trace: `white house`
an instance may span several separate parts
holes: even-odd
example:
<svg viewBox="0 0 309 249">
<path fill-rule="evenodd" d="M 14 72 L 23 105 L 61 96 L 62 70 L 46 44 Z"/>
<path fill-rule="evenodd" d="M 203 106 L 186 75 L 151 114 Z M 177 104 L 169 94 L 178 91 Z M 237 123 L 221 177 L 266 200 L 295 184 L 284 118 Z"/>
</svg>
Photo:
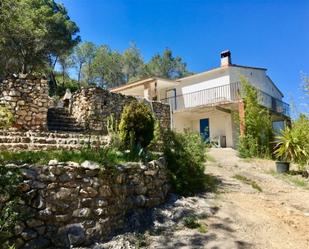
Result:
<svg viewBox="0 0 309 249">
<path fill-rule="evenodd" d="M 242 119 L 244 106 L 240 97 L 241 79 L 243 76 L 258 90 L 260 103 L 271 111 L 274 130 L 282 127 L 284 120 L 289 119 L 289 106 L 282 101 L 283 94 L 265 72 L 268 69 L 232 64 L 230 51 L 225 51 L 221 53 L 221 66 L 211 70 L 175 80 L 169 80 L 156 77 L 149 78 L 131 83 L 113 89 L 110 91 L 147 99 L 150 101 L 160 101 L 170 104 L 172 115 L 172 128 L 178 131 L 190 130 L 199 132 L 207 139 L 217 141 L 221 146 L 234 147 L 238 138 L 238 128 L 233 119 L 232 111 L 238 111 Z"/>
</svg>

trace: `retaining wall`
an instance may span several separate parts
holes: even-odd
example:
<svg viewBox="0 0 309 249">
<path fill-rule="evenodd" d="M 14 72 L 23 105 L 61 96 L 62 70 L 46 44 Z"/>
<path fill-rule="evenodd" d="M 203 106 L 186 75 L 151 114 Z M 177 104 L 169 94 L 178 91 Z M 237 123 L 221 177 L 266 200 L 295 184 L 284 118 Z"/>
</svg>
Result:
<svg viewBox="0 0 309 249">
<path fill-rule="evenodd" d="M 86 162 L 80 165 L 76 163 L 60 163 L 51 161 L 48 166 L 38 166 L 24 165 L 19 167 L 25 180 L 18 188 L 22 191 L 23 209 L 27 211 L 27 218 L 16 227 L 15 231 L 17 248 L 35 249 L 40 248 L 67 248 L 90 245 L 105 238 L 122 227 L 127 213 L 131 210 L 147 208 L 164 202 L 169 189 L 164 159 L 163 158 L 146 164 L 136 163 L 128 163 L 111 168 L 103 168 L 94 163 Z M 13 164 L 6 167 L 18 168 Z"/>
<path fill-rule="evenodd" d="M 46 130 L 47 126 L 47 112 L 49 107 L 52 102 L 48 95 L 48 81 L 44 79 L 33 77 L 29 75 L 20 75 L 17 77 L 12 77 L 7 79 L 0 82 L 0 105 L 6 106 L 10 110 L 14 116 L 14 127 L 19 130 Z"/>
<path fill-rule="evenodd" d="M 113 114 L 116 121 L 119 123 L 120 117 L 124 106 L 128 104 L 133 101 L 138 101 L 136 98 L 116 93 L 112 93 L 107 90 L 102 89 L 93 87 L 94 88 L 84 88 L 74 94 L 73 94 L 71 102 L 70 109 L 71 114 L 79 123 L 79 124 L 87 129 L 98 131 L 107 132 L 107 121 L 111 114 Z M 170 115 L 170 106 L 159 102 L 144 102 L 149 105 L 154 114 L 159 121 L 161 125 L 161 127 L 166 129 L 170 128 L 170 124 L 171 120 Z"/>
</svg>

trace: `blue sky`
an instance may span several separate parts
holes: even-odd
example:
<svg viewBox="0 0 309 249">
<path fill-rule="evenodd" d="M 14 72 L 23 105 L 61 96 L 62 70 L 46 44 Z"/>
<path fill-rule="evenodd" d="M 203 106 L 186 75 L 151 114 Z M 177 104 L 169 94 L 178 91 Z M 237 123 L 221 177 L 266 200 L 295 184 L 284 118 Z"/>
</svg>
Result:
<svg viewBox="0 0 309 249">
<path fill-rule="evenodd" d="M 147 62 L 153 54 L 160 52 L 167 47 L 172 49 L 175 55 L 181 56 L 187 64 L 189 69 L 194 72 L 199 72 L 219 66 L 220 60 L 219 55 L 221 50 L 230 49 L 232 53 L 232 62 L 241 65 L 264 67 L 268 68 L 268 74 L 283 92 L 285 96 L 285 101 L 290 102 L 291 96 L 298 105 L 298 109 L 303 110 L 299 106 L 300 98 L 302 93 L 300 89 L 301 81 L 301 72 L 309 73 L 309 1 L 287 0 L 274 0 L 270 1 L 256 0 L 214 1 L 198 0 L 72 0 L 57 0 L 66 6 L 72 19 L 79 25 L 82 40 L 91 41 L 97 44 L 108 44 L 111 48 L 122 52 L 132 41 L 136 43 Z"/>
</svg>

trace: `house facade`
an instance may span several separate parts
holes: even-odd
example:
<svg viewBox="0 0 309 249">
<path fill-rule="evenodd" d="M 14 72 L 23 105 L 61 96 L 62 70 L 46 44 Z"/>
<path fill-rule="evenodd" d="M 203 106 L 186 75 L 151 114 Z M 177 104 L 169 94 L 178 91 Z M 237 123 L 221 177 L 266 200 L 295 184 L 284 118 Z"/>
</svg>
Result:
<svg viewBox="0 0 309 249">
<path fill-rule="evenodd" d="M 240 119 L 243 119 L 244 109 L 244 105 L 240 96 L 241 90 L 241 79 L 244 78 L 258 90 L 259 102 L 271 111 L 271 115 L 274 129 L 277 130 L 283 127 L 285 120 L 289 119 L 289 106 L 281 100 L 284 98 L 282 93 L 266 73 L 267 69 L 263 68 L 235 65 L 231 61 L 231 55 L 230 51 L 225 51 L 221 53 L 221 66 L 211 70 L 175 80 L 169 80 L 156 77 L 141 80 L 112 89 L 111 91 L 146 99 L 150 101 L 158 101 L 169 104 L 172 112 L 172 118 L 171 127 L 175 130 L 181 132 L 187 130 L 200 132 L 205 139 L 216 142 L 220 147 L 235 147 L 239 134 L 239 125 L 233 118 L 233 112 L 239 112 Z M 241 132 L 244 127 L 240 127 Z"/>
</svg>

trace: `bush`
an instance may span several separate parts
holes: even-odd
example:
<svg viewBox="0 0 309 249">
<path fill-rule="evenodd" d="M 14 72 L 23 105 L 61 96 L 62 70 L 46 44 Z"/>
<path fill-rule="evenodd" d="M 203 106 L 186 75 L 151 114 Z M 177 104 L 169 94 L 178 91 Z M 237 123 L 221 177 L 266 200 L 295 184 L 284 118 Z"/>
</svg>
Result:
<svg viewBox="0 0 309 249">
<path fill-rule="evenodd" d="M 264 107 L 259 104 L 258 97 L 258 93 L 256 89 L 246 80 L 242 79 L 242 96 L 245 106 L 245 118 L 244 122 L 245 126 L 245 134 L 241 136 L 238 145 L 238 150 L 241 157 L 269 157 L 270 153 L 270 144 L 273 138 L 271 117 L 269 111 Z"/>
<path fill-rule="evenodd" d="M 20 199 L 20 195 L 19 191 L 17 187 L 20 182 L 21 184 L 22 178 L 18 170 L 10 170 L 4 166 L 0 166 L 0 248 L 8 248 L 9 246 L 8 244 L 9 240 L 13 235 L 13 230 L 17 222 L 21 219 L 22 215 L 20 211 L 19 205 Z"/>
<path fill-rule="evenodd" d="M 193 194 L 197 191 L 204 190 L 206 186 L 205 185 L 204 165 L 206 149 L 205 144 L 199 134 L 195 133 L 185 132 L 187 133 L 176 133 L 172 131 L 168 131 L 163 134 L 163 148 L 165 156 L 167 161 L 167 165 L 170 172 L 173 190 L 180 194 L 184 195 L 188 195 Z"/>
<path fill-rule="evenodd" d="M 154 137 L 155 119 L 149 107 L 142 103 L 139 103 L 135 101 L 125 106 L 121 116 L 121 120 L 119 126 L 120 137 L 123 143 L 126 148 L 131 150 L 131 151 L 143 149 L 146 149 Z"/>
<path fill-rule="evenodd" d="M 6 107 L 0 106 L 0 129 L 4 129 L 8 128 L 12 125 L 13 121 L 13 115 Z"/>
<path fill-rule="evenodd" d="M 304 166 L 309 162 L 309 120 L 306 115 L 300 115 L 300 117 L 292 123 L 291 127 L 287 127 L 280 136 L 276 137 L 276 144 L 274 153 L 276 157 L 280 160 L 284 160 L 290 162 L 296 163 L 299 167 L 299 170 L 304 170 Z"/>
</svg>

